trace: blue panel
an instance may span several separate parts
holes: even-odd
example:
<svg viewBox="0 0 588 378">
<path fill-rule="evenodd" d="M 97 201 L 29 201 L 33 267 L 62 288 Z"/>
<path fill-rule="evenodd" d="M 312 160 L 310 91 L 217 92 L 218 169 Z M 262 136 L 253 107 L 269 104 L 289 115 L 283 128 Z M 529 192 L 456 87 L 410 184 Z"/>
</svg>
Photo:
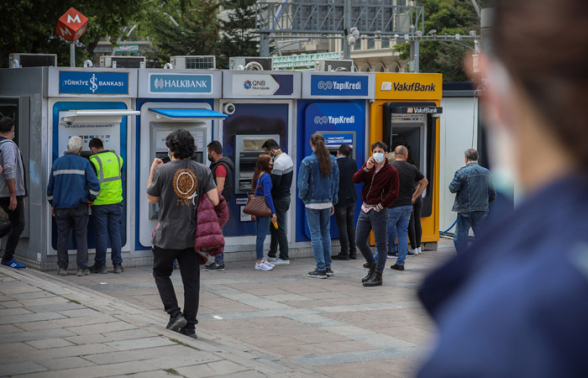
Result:
<svg viewBox="0 0 588 378">
<path fill-rule="evenodd" d="M 313 75 L 311 78 L 311 96 L 342 96 L 359 97 L 368 96 L 369 92 L 368 88 L 369 80 L 369 76 L 352 76 L 318 75 Z"/>
<path fill-rule="evenodd" d="M 96 72 L 74 71 L 59 71 L 59 94 L 129 94 L 129 73 L 123 72 Z"/>
<path fill-rule="evenodd" d="M 223 155 L 229 158 L 236 163 L 235 152 L 236 135 L 252 135 L 275 134 L 280 136 L 279 145 L 284 152 L 288 153 L 288 134 L 289 104 L 265 104 L 258 100 L 253 103 L 240 103 L 236 105 L 236 111 L 228 119 L 224 121 L 223 139 L 222 143 L 224 148 Z M 224 236 L 235 236 L 256 235 L 256 222 L 247 221 L 243 223 L 240 219 L 240 205 L 236 205 L 236 199 L 247 199 L 247 194 L 233 194 L 229 204 L 230 217 L 228 222 L 223 229 Z M 233 189 L 238 185 L 235 176 L 235 172 L 233 172 Z"/>
<path fill-rule="evenodd" d="M 127 105 L 122 102 L 57 102 L 53 108 L 53 115 L 52 119 L 53 129 L 53 147 L 51 165 L 59 156 L 59 149 L 58 145 L 59 137 L 59 111 L 90 109 L 127 109 Z M 119 153 L 123 159 L 123 172 L 122 176 L 123 194 L 123 211 L 121 223 L 121 238 L 123 247 L 126 243 L 127 229 L 126 217 L 128 204 L 127 203 L 127 171 L 128 167 L 127 150 L 128 143 L 127 136 L 127 117 L 122 117 L 120 128 L 120 136 L 121 150 Z M 96 244 L 95 234 L 93 228 L 93 220 L 90 218 L 88 229 L 88 249 L 95 248 Z M 52 246 L 56 251 L 57 245 L 57 225 L 53 218 L 52 225 Z M 77 249 L 73 231 L 71 234 L 68 249 Z M 70 264 L 75 263 L 75 257 L 74 260 L 70 260 Z M 110 249 L 110 244 L 108 241 L 108 246 Z"/>
<path fill-rule="evenodd" d="M 228 117 L 226 114 L 220 113 L 212 110 L 204 109 L 157 109 L 149 108 L 149 111 L 171 118 L 196 118 L 219 119 L 224 119 Z"/>
<path fill-rule="evenodd" d="M 315 132 L 324 132 L 327 145 L 350 144 L 355 151 L 355 159 L 359 167 L 363 165 L 366 145 L 365 125 L 367 113 L 365 100 L 341 101 L 300 100 L 298 104 L 298 135 L 297 140 L 298 168 L 303 158 L 313 153 L 309 144 L 310 136 Z M 306 211 L 304 205 L 297 195 L 296 208 L 297 213 L 296 222 L 296 241 L 310 241 L 310 235 L 306 220 Z M 333 216 L 331 223 L 331 237 L 335 239 L 339 237 L 336 223 Z M 362 185 L 355 185 L 359 198 L 361 198 Z M 355 214 L 355 222 L 359 214 L 360 206 L 358 204 Z M 355 145 L 346 142 L 355 136 Z"/>
<path fill-rule="evenodd" d="M 136 197 L 135 200 L 135 217 L 137 224 L 135 228 L 135 250 L 150 250 L 152 246 L 144 246 L 139 243 L 139 235 L 140 229 L 139 225 L 141 221 L 139 214 L 140 202 L 140 196 L 144 196 L 147 188 L 140 187 L 141 171 L 142 164 L 146 164 L 147 169 L 142 173 L 148 175 L 150 166 L 153 161 L 145 162 L 141 162 L 140 158 L 141 132 L 141 115 L 136 115 L 136 129 L 135 142 L 137 147 L 136 152 L 136 163 L 137 167 L 135 173 L 135 181 L 137 184 L 135 190 Z M 214 105 L 214 100 L 205 100 L 179 99 L 167 98 L 161 99 L 153 98 L 143 99 L 139 98 L 136 102 L 136 110 L 140 111 L 143 104 L 147 102 L 158 102 L 181 103 L 195 102 L 196 103 L 206 103 L 213 107 Z M 212 135 L 214 135 L 214 121 L 213 126 Z"/>
<path fill-rule="evenodd" d="M 273 94 L 276 96 L 282 96 L 291 95 L 294 93 L 293 86 L 293 76 L 291 75 L 272 75 L 273 78 L 278 82 L 279 86 L 278 90 Z"/>
</svg>

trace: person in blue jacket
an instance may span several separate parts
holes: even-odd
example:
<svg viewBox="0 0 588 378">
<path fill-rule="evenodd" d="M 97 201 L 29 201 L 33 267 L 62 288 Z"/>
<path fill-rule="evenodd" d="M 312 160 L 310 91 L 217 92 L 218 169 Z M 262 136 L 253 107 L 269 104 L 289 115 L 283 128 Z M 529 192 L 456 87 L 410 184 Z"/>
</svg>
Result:
<svg viewBox="0 0 588 378">
<path fill-rule="evenodd" d="M 588 126 L 586 122 L 586 105 L 588 101 L 588 34 L 585 30 L 588 20 L 588 3 L 584 0 L 497 0 L 494 7 L 490 55 L 479 55 L 479 73 L 484 80 L 482 98 L 490 147 L 489 156 L 497 190 L 514 186 L 517 201 L 514 210 L 495 215 L 465 253 L 446 263 L 427 278 L 419 291 L 420 299 L 437 324 L 439 333 L 437 343 L 417 377 L 536 378 L 552 378 L 588 377 L 588 147 Z M 471 60 L 463 66 L 473 70 Z M 509 177 L 511 185 L 504 184 Z"/>
<path fill-rule="evenodd" d="M 308 273 L 308 277 L 323 279 L 334 275 L 331 265 L 331 251 L 330 218 L 334 213 L 334 205 L 338 203 L 339 180 L 339 169 L 335 157 L 328 152 L 325 143 L 324 136 L 318 132 L 311 135 L 310 142 L 313 153 L 302 160 L 299 171 L 298 180 L 299 196 L 302 200 L 306 209 L 306 218 L 311 236 L 311 242 L 316 263 L 316 269 Z"/>
<path fill-rule="evenodd" d="M 272 185 L 271 181 L 272 161 L 271 157 L 267 154 L 260 154 L 257 160 L 252 182 L 252 188 L 255 196 L 264 196 L 267 204 L 271 211 L 272 217 L 263 217 L 257 216 L 256 219 L 257 230 L 256 247 L 257 260 L 255 266 L 255 270 L 266 271 L 270 271 L 274 268 L 274 264 L 270 263 L 264 256 L 264 243 L 270 223 L 277 225 L 277 217 L 271 193 Z"/>
<path fill-rule="evenodd" d="M 69 263 L 68 250 L 69 232 L 74 228 L 77 246 L 77 276 L 89 275 L 88 262 L 87 231 L 89 216 L 89 208 L 100 192 L 100 184 L 89 160 L 79 156 L 83 146 L 83 140 L 77 136 L 72 136 L 67 144 L 68 152 L 63 156 L 55 160 L 52 167 L 47 188 L 47 198 L 52 207 L 52 213 L 56 221 L 58 233 L 57 251 L 58 257 L 58 275 L 66 276 Z"/>
</svg>

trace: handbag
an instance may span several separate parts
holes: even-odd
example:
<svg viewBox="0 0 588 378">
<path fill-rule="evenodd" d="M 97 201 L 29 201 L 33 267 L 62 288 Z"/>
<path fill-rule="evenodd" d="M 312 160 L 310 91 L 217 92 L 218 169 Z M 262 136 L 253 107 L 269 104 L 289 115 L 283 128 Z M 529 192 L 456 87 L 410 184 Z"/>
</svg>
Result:
<svg viewBox="0 0 588 378">
<path fill-rule="evenodd" d="M 257 196 L 251 193 L 248 197 L 248 201 L 243 209 L 243 213 L 254 216 L 259 217 L 271 217 L 272 215 L 271 210 L 267 204 L 264 196 Z M 256 189 L 260 187 L 263 189 L 264 188 L 258 185 Z"/>
</svg>

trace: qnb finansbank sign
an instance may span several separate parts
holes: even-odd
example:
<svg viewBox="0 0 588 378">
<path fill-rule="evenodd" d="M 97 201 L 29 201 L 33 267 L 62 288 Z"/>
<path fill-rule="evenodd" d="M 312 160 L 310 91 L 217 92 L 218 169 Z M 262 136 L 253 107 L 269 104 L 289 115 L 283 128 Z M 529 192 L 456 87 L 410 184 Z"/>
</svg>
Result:
<svg viewBox="0 0 588 378">
<path fill-rule="evenodd" d="M 149 93 L 152 94 L 158 93 L 173 94 L 185 94 L 189 93 L 198 94 L 211 94 L 213 90 L 213 79 L 212 75 L 198 75 L 176 74 L 149 74 Z"/>
<path fill-rule="evenodd" d="M 368 95 L 369 80 L 368 76 L 345 76 L 323 75 L 313 75 L 311 78 L 311 95 L 316 96 L 347 96 L 351 97 L 355 96 L 360 97 Z"/>
</svg>

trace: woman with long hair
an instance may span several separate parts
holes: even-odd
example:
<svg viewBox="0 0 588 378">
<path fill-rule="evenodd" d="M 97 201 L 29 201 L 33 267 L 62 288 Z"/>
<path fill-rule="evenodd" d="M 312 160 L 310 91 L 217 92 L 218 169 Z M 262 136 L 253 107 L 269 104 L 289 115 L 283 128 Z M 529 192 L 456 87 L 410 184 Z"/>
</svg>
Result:
<svg viewBox="0 0 588 378">
<path fill-rule="evenodd" d="M 339 186 L 339 170 L 335 158 L 328 152 L 323 135 L 319 133 L 313 133 L 310 139 L 310 144 L 313 154 L 304 158 L 301 164 L 298 177 L 299 196 L 305 204 L 306 210 L 307 223 L 311 234 L 311 241 L 316 262 L 316 269 L 308 274 L 311 278 L 326 278 L 334 274 L 331 268 L 331 252 L 330 217 L 334 212 L 334 206 L 337 202 L 337 198 Z"/>
<path fill-rule="evenodd" d="M 274 269 L 274 264 L 268 262 L 264 257 L 264 242 L 269 228 L 270 222 L 276 224 L 277 220 L 276 214 L 271 193 L 272 185 L 271 181 L 272 159 L 268 154 L 262 154 L 258 156 L 252 182 L 252 188 L 255 196 L 264 196 L 267 204 L 272 213 L 272 217 L 256 217 L 257 232 L 256 247 L 257 260 L 255 266 L 255 270 L 268 271 Z"/>
<path fill-rule="evenodd" d="M 484 231 L 466 251 L 445 264 L 426 279 L 419 293 L 422 302 L 438 325 L 437 344 L 417 377 L 493 377 L 546 378 L 588 377 L 587 339 L 588 335 L 588 221 L 588 123 L 586 119 L 586 106 L 588 102 L 588 31 L 588 0 L 496 0 L 492 15 L 492 25 L 487 53 L 478 55 L 478 72 L 474 73 L 471 59 L 465 65 L 475 80 L 483 79 L 483 85 L 479 87 L 483 102 L 490 168 L 494 175 L 498 194 Z M 500 208 L 506 196 L 512 197 L 514 188 L 515 209 Z"/>
</svg>

